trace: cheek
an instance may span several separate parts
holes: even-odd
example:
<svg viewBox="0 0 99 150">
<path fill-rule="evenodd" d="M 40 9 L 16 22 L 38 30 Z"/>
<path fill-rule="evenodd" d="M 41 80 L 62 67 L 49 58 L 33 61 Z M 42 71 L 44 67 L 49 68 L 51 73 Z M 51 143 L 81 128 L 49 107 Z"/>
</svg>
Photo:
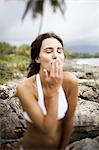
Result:
<svg viewBox="0 0 99 150">
<path fill-rule="evenodd" d="M 50 57 L 46 56 L 43 56 L 42 58 L 42 62 L 49 63 L 51 61 Z"/>
<path fill-rule="evenodd" d="M 50 61 L 51 63 L 51 58 L 47 55 L 43 55 L 40 57 L 40 61 L 41 65 L 45 67 L 45 66 L 48 67 L 49 67 Z"/>
</svg>

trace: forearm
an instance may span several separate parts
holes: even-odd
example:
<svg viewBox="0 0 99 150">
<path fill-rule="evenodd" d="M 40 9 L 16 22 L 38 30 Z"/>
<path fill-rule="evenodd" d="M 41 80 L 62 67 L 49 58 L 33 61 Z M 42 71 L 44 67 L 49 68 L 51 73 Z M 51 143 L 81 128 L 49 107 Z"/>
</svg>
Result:
<svg viewBox="0 0 99 150">
<path fill-rule="evenodd" d="M 49 72 L 45 69 L 43 70 L 44 75 L 45 87 L 44 97 L 46 110 L 47 110 L 47 114 L 44 118 L 44 127 L 46 131 L 46 133 L 52 135 L 52 136 L 55 135 L 57 128 L 58 122 L 57 118 L 58 114 L 58 99 L 59 89 L 62 83 L 63 79 L 63 71 L 61 66 L 59 70 L 59 67 L 57 66 L 60 66 L 60 62 L 59 60 L 55 60 L 51 62 L 51 67 L 49 71 Z"/>
<path fill-rule="evenodd" d="M 55 93 L 54 95 L 50 97 L 51 96 L 47 96 L 45 97 L 46 105 L 47 114 L 44 118 L 44 128 L 47 134 L 49 134 L 53 136 L 54 136 L 57 129 L 57 125 L 58 121 L 57 119 L 58 109 L 58 93 Z"/>
<path fill-rule="evenodd" d="M 59 150 L 65 150 L 69 143 L 70 139 L 73 129 L 73 121 L 69 121 L 71 122 L 65 123 L 64 122 L 63 127 L 61 139 L 59 146 Z"/>
</svg>

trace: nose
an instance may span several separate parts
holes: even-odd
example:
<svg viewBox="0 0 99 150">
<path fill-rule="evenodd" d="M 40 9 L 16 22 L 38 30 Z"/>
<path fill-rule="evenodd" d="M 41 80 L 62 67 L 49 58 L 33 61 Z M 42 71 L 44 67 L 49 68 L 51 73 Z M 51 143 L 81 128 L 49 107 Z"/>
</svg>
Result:
<svg viewBox="0 0 99 150">
<path fill-rule="evenodd" d="M 57 59 L 57 53 L 58 52 L 54 51 L 52 57 L 53 59 Z"/>
</svg>

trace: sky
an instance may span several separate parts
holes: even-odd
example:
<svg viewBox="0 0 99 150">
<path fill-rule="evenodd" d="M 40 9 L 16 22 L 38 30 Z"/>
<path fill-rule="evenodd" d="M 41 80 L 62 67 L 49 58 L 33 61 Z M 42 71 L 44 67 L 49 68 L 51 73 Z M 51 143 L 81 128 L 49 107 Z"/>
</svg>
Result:
<svg viewBox="0 0 99 150">
<path fill-rule="evenodd" d="M 51 7 L 47 0 L 45 0 L 44 10 L 43 23 L 41 31 L 41 33 L 48 32 L 54 32 L 60 36 L 63 39 L 65 47 L 75 50 L 79 50 L 84 49 L 95 51 L 99 51 L 99 0 L 66 0 L 66 10 L 64 16 L 60 13 L 59 8 L 54 14 Z M 37 37 L 39 30 L 40 22 L 41 18 L 40 14 L 36 19 L 32 19 L 32 15 L 30 10 L 23 22 L 21 20 L 26 4 L 23 0 L 0 0 L 0 41 L 3 42 L 8 42 L 15 45 L 27 44 L 31 44 L 32 41 Z"/>
</svg>

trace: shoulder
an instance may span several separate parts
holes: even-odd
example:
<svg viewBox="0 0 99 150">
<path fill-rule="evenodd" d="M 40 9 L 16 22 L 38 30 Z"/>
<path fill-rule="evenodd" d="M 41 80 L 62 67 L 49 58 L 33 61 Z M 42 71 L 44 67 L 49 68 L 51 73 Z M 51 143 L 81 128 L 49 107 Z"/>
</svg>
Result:
<svg viewBox="0 0 99 150">
<path fill-rule="evenodd" d="M 74 88 L 74 91 L 77 87 L 78 89 L 78 79 L 77 78 L 73 73 L 69 72 L 64 72 L 63 75 L 63 84 L 64 90 L 66 90 L 68 92 L 73 91 Z"/>
<path fill-rule="evenodd" d="M 69 72 L 64 72 L 63 75 L 63 80 L 65 83 L 69 83 L 74 84 L 78 83 L 78 79 L 77 78 L 73 73 Z"/>
<path fill-rule="evenodd" d="M 75 110 L 77 105 L 78 97 L 78 82 L 77 78 L 73 73 L 69 72 L 64 72 L 63 85 L 63 86 L 66 96 L 69 108 L 68 106 L 68 110 L 66 114 L 66 118 L 70 118 L 69 119 L 73 117 L 74 115 Z"/>
<path fill-rule="evenodd" d="M 17 85 L 16 90 L 16 94 L 17 96 L 20 95 L 21 92 L 21 94 L 26 92 L 26 93 L 30 91 L 30 92 L 34 90 L 32 89 L 36 89 L 34 87 L 36 86 L 35 81 L 35 75 L 29 78 L 27 78 Z"/>
</svg>

